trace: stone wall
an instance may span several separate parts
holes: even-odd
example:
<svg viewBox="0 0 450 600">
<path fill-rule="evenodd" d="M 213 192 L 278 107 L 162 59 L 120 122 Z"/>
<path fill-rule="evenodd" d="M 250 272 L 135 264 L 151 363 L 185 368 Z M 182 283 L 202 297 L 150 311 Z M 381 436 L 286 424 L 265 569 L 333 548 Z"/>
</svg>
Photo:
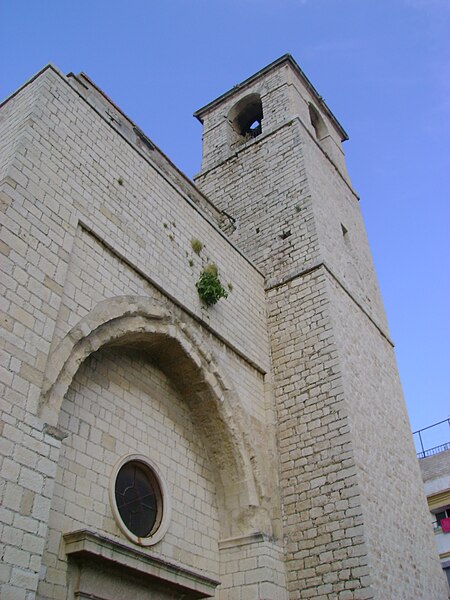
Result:
<svg viewBox="0 0 450 600">
<path fill-rule="evenodd" d="M 7 600 L 98 596 L 105 582 L 112 600 L 122 598 L 125 587 L 140 600 L 156 596 L 256 600 L 315 598 L 319 600 L 439 599 L 443 593 L 411 438 L 385 318 L 356 196 L 349 183 L 340 143 L 346 134 L 291 58 L 284 57 L 198 113 L 204 124 L 204 155 L 198 190 L 86 76 L 65 77 L 49 66 L 0 107 L 0 196 L 3 211 L 2 252 L 1 483 L 1 597 Z M 166 486 L 173 512 L 164 537 L 150 546 L 125 535 L 114 515 L 109 496 L 115 464 L 134 453 L 156 463 Z M 230 130 L 233 106 L 251 93 L 262 101 L 262 133 L 255 137 Z M 214 261 L 229 297 L 208 309 L 200 301 L 195 285 L 204 266 Z M 203 243 L 199 253 L 192 246 L 193 238 Z"/>
<path fill-rule="evenodd" d="M 361 497 L 354 455 L 348 408 L 345 401 L 341 370 L 331 318 L 326 273 L 322 267 L 282 286 L 275 287 L 268 292 L 274 366 L 274 374 L 278 421 L 280 474 L 290 598 L 374 598 L 371 588 L 362 514 Z"/>
<path fill-rule="evenodd" d="M 434 542 L 427 512 L 425 498 L 405 407 L 391 343 L 361 309 L 353 298 L 333 278 L 329 277 L 329 288 L 331 312 L 342 376 L 344 396 L 348 414 L 362 509 L 365 536 L 376 598 L 393 597 L 406 600 L 412 596 L 419 598 L 439 598 L 442 593 L 442 578 L 437 569 Z M 399 571 L 402 571 L 402 583 L 399 587 Z M 433 573 L 434 577 L 427 577 L 427 573 Z M 417 543 L 418 530 L 421 542 Z"/>
<path fill-rule="evenodd" d="M 2 106 L 2 138 L 5 142 L 2 174 L 4 285 L 2 330 L 4 358 L 2 406 L 2 540 L 5 545 L 1 573 L 2 599 L 34 598 L 41 566 L 39 597 L 63 597 L 68 574 L 64 535 L 81 526 L 95 534 L 119 538 L 107 497 L 108 472 L 118 455 L 134 448 L 171 456 L 172 468 L 163 462 L 175 506 L 167 537 L 158 548 L 142 550 L 150 558 L 156 555 L 185 569 L 195 563 L 200 579 L 226 574 L 226 566 L 219 569 L 218 541 L 261 532 L 270 541 L 280 533 L 280 523 L 273 416 L 266 380 L 270 366 L 263 277 L 247 258 L 228 241 L 212 218 L 218 210 L 203 211 L 201 194 L 165 159 L 152 160 L 152 150 L 132 143 L 108 117 L 108 103 L 90 104 L 71 80 L 49 67 Z M 156 381 L 170 380 L 184 400 L 158 389 L 151 377 L 139 387 L 148 389 L 146 418 L 139 422 L 133 385 L 138 386 L 138 375 L 130 382 L 131 365 L 122 390 L 112 381 L 124 369 L 109 367 L 98 384 L 94 383 L 102 368 L 92 370 L 105 344 L 115 346 L 127 365 L 127 352 L 143 351 L 150 368 L 162 370 Z M 209 310 L 200 303 L 195 284 L 206 263 L 216 262 L 224 285 L 231 284 L 230 297 Z M 172 409 L 184 402 L 184 416 L 155 418 L 170 396 Z M 131 434 L 131 422 L 121 419 L 130 436 L 127 442 L 119 423 L 128 403 L 141 438 Z M 159 427 L 154 443 L 142 443 L 151 422 Z M 195 237 L 204 244 L 198 256 L 190 243 Z M 254 583 L 268 581 L 267 570 L 261 569 Z M 278 542 L 267 541 L 261 552 L 265 555 Z M 283 579 L 283 568 L 278 555 L 278 571 Z M 101 412 L 93 422 L 94 407 Z M 191 433 L 175 432 L 189 426 Z M 132 551 L 132 542 L 121 540 Z"/>
<path fill-rule="evenodd" d="M 91 355 L 79 369 L 62 404 L 58 425 L 63 431 L 70 432 L 61 449 L 55 483 L 46 548 L 43 559 L 42 577 L 37 594 L 44 598 L 66 598 L 67 576 L 66 557 L 61 555 L 61 540 L 64 533 L 84 529 L 99 531 L 120 541 L 124 537 L 111 513 L 109 495 L 112 469 L 119 459 L 128 454 L 137 454 L 149 457 L 158 466 L 170 490 L 171 524 L 161 543 L 153 550 L 153 554 L 169 557 L 176 562 L 204 571 L 217 579 L 219 574 L 218 557 L 219 524 L 213 471 L 200 434 L 194 423 L 187 404 L 168 378 L 156 368 L 143 349 L 104 348 Z"/>
</svg>

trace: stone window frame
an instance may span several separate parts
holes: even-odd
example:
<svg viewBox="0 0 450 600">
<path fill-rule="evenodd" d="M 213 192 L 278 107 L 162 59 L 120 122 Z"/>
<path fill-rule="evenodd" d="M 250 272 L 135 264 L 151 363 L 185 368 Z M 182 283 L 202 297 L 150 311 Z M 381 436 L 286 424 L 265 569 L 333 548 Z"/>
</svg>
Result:
<svg viewBox="0 0 450 600">
<path fill-rule="evenodd" d="M 165 480 L 155 462 L 143 455 L 134 453 L 125 455 L 115 464 L 110 477 L 109 494 L 110 505 L 115 521 L 124 535 L 131 541 L 140 546 L 151 546 L 161 541 L 168 529 L 170 523 L 171 513 L 171 500 Z M 129 462 L 139 462 L 150 471 L 157 483 L 160 491 L 162 504 L 161 509 L 162 512 L 159 524 L 155 530 L 148 536 L 144 537 L 140 537 L 134 534 L 127 526 L 124 522 L 121 516 L 117 505 L 115 489 L 117 476 L 121 468 Z"/>
</svg>

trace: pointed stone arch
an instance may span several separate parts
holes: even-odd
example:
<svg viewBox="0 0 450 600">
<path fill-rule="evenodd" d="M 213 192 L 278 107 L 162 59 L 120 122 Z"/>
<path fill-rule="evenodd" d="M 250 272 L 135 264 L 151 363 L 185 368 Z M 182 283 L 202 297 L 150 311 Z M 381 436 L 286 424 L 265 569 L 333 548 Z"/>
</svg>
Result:
<svg viewBox="0 0 450 600">
<path fill-rule="evenodd" d="M 203 437 L 205 445 L 214 465 L 219 493 L 219 507 L 223 510 L 224 536 L 240 535 L 258 531 L 271 534 L 270 518 L 264 506 L 266 496 L 264 483 L 260 480 L 261 465 L 251 438 L 251 426 L 248 416 L 242 408 L 237 395 L 224 372 L 215 363 L 211 354 L 188 327 L 167 311 L 152 303 L 147 297 L 123 296 L 102 301 L 73 327 L 49 356 L 40 405 L 40 417 L 50 425 L 56 427 L 62 402 L 80 365 L 93 353 L 104 347 L 141 347 L 162 371 L 173 381 L 188 404 Z"/>
</svg>

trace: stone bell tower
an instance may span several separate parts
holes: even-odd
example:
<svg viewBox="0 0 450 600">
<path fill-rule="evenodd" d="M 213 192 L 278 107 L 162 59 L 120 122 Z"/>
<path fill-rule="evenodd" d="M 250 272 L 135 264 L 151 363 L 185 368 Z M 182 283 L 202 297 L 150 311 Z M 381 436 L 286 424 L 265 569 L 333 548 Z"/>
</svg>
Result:
<svg viewBox="0 0 450 600">
<path fill-rule="evenodd" d="M 287 54 L 195 113 L 203 125 L 203 162 L 195 183 L 223 210 L 224 228 L 233 240 L 265 274 L 272 366 L 273 399 L 276 411 L 286 568 L 290 598 L 405 600 L 437 600 L 447 596 L 437 557 L 391 341 L 356 194 L 350 183 L 341 144 L 348 136 L 294 60 Z"/>
</svg>

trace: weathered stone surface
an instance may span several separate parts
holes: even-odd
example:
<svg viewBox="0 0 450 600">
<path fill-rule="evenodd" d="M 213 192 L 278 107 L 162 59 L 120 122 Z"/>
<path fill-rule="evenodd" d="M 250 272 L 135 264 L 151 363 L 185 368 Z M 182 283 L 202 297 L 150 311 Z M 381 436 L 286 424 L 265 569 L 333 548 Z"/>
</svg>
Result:
<svg viewBox="0 0 450 600">
<path fill-rule="evenodd" d="M 375 599 L 443 598 L 425 507 L 420 502 L 420 481 L 386 323 L 355 193 L 347 176 L 341 143 L 345 133 L 290 58 L 285 57 L 198 113 L 204 124 L 203 166 L 195 187 L 85 76 L 65 77 L 49 66 L 0 107 L 0 200 L 2 208 L 1 395 L 1 537 L 4 547 L 0 572 L 1 598 L 66 598 L 74 581 L 82 581 L 82 594 L 93 594 L 105 581 L 64 546 L 72 531 L 85 530 L 86 539 L 104 539 L 97 549 L 98 558 L 117 569 L 107 593 L 114 599 L 128 589 L 130 597 L 149 599 L 162 594 L 160 583 L 146 588 L 141 579 L 130 577 L 130 560 L 152 565 L 151 578 L 165 579 L 157 564 L 170 565 L 170 585 L 176 589 L 176 564 L 180 569 L 180 587 L 193 598 L 206 594 L 199 582 L 221 582 L 214 594 L 220 600 Z M 114 467 L 128 455 L 148 457 L 161 471 L 171 516 L 165 536 L 152 546 L 127 538 L 117 523 L 111 501 Z M 195 284 L 204 266 L 214 261 L 229 297 L 208 309 L 200 302 Z M 254 107 L 258 107 L 259 129 L 242 133 Z M 195 237 L 204 245 L 198 255 L 190 244 Z M 189 572 L 199 581 L 188 584 Z"/>
</svg>

